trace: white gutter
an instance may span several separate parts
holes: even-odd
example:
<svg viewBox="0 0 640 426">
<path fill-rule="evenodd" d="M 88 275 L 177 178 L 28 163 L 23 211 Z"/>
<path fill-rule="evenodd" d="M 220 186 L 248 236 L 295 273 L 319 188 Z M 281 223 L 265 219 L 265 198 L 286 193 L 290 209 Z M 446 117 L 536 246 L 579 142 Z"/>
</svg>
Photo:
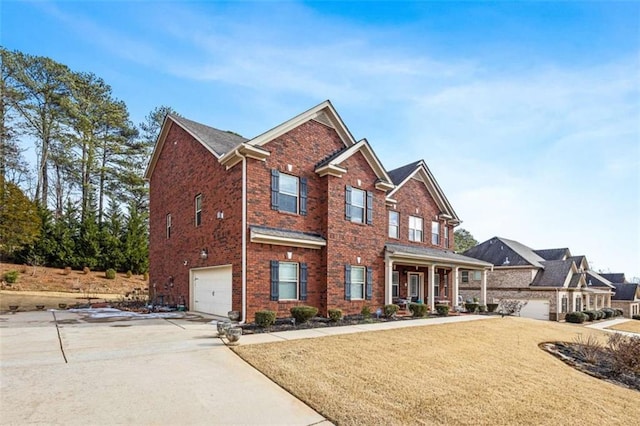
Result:
<svg viewBox="0 0 640 426">
<path fill-rule="evenodd" d="M 247 186 L 247 170 L 246 157 L 242 156 L 242 161 L 242 267 L 242 313 L 241 324 L 245 323 L 247 319 L 246 313 L 247 305 L 246 295 L 247 291 L 246 284 L 246 268 L 247 262 L 246 258 L 247 240 Z"/>
</svg>

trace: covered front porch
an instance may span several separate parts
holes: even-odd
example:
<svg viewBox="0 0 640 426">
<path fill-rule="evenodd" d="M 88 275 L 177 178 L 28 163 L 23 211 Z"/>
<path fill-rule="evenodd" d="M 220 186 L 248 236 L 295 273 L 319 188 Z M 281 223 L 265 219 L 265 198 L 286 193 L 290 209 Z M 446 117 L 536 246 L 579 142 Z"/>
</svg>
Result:
<svg viewBox="0 0 640 426">
<path fill-rule="evenodd" d="M 385 249 L 385 304 L 397 303 L 404 301 L 421 302 L 426 303 L 431 311 L 435 310 L 435 304 L 447 304 L 453 309 L 459 305 L 459 286 L 461 270 L 475 270 L 482 271 L 480 304 L 486 304 L 487 272 L 492 268 L 492 264 L 458 254 L 451 251 L 432 248 L 394 244 L 386 244 Z"/>
</svg>

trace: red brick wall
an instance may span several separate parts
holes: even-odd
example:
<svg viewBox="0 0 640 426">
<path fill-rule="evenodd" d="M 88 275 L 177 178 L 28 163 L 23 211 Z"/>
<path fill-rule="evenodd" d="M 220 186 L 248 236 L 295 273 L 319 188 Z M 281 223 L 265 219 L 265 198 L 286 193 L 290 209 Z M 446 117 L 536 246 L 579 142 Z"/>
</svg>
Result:
<svg viewBox="0 0 640 426">
<path fill-rule="evenodd" d="M 233 264 L 233 308 L 241 310 L 241 194 L 242 170 L 241 166 L 225 171 L 213 154 L 196 141 L 180 127 L 172 124 L 150 181 L 150 290 L 152 298 L 154 283 L 156 294 L 165 294 L 165 303 L 189 303 L 189 269 L 224 264 Z M 202 193 L 202 224 L 195 228 L 195 195 Z M 166 216 L 169 212 L 172 216 L 172 238 L 166 239 Z M 207 261 L 199 258 L 201 248 L 207 248 L 209 255 Z M 224 211 L 224 220 L 217 219 L 217 211 Z M 173 276 L 173 287 L 169 282 L 169 276 Z"/>
<path fill-rule="evenodd" d="M 445 249 L 444 240 L 445 225 L 444 221 L 440 220 L 440 241 L 439 245 L 433 245 L 431 231 L 432 222 L 441 211 L 427 189 L 424 183 L 413 179 L 410 179 L 391 197 L 398 201 L 394 209 L 392 205 L 388 210 L 394 210 L 400 213 L 400 220 L 399 239 L 395 239 L 389 238 L 389 241 L 400 244 L 404 244 Z M 419 242 L 409 241 L 409 216 L 419 217 L 423 219 L 423 242 Z M 449 241 L 449 250 L 454 250 L 453 227 L 448 225 Z"/>
</svg>

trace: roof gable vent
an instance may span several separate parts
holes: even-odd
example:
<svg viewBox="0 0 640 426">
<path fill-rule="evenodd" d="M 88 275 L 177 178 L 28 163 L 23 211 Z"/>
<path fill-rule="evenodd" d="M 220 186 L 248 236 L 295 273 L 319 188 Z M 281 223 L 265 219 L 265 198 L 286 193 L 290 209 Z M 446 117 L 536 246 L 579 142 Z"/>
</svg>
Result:
<svg viewBox="0 0 640 426">
<path fill-rule="evenodd" d="M 507 256 L 504 261 L 503 264 L 504 265 L 509 265 L 510 263 L 508 256 Z"/>
</svg>

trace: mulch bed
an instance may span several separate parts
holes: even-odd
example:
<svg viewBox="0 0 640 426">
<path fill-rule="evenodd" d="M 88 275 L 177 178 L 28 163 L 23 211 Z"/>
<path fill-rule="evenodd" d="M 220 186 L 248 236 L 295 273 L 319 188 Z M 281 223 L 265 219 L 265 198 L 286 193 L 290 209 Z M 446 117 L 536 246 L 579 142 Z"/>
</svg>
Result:
<svg viewBox="0 0 640 426">
<path fill-rule="evenodd" d="M 640 376 L 632 373 L 615 372 L 606 348 L 601 349 L 598 354 L 588 359 L 580 349 L 580 345 L 575 343 L 563 342 L 546 342 L 539 345 L 540 348 L 550 353 L 577 370 L 602 380 L 630 389 L 640 391 Z"/>
</svg>

